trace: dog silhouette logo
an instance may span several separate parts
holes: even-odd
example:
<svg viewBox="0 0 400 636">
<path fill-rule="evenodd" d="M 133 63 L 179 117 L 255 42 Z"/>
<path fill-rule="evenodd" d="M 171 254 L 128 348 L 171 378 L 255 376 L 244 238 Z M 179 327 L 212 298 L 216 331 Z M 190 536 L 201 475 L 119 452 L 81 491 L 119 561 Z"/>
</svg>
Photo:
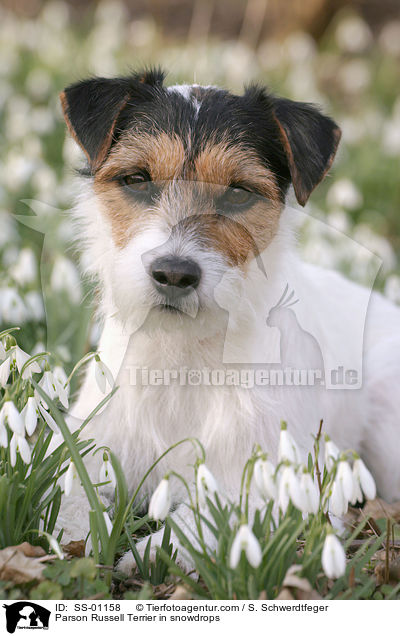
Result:
<svg viewBox="0 0 400 636">
<path fill-rule="evenodd" d="M 51 612 L 45 608 L 35 603 L 29 602 L 21 601 L 7 605 L 3 605 L 6 611 L 6 626 L 8 633 L 13 634 L 16 629 L 48 629 L 50 616 Z"/>
</svg>

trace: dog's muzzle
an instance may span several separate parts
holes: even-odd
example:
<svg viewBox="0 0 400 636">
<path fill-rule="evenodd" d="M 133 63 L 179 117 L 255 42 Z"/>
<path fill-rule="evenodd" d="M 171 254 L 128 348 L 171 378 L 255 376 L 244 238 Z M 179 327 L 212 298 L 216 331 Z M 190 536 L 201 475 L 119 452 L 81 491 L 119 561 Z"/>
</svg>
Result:
<svg viewBox="0 0 400 636">
<path fill-rule="evenodd" d="M 167 301 L 173 301 L 188 295 L 192 291 L 198 287 L 201 277 L 201 269 L 194 261 L 173 256 L 158 257 L 151 265 L 150 270 L 150 274 L 153 284 L 158 292 L 164 296 Z"/>
</svg>

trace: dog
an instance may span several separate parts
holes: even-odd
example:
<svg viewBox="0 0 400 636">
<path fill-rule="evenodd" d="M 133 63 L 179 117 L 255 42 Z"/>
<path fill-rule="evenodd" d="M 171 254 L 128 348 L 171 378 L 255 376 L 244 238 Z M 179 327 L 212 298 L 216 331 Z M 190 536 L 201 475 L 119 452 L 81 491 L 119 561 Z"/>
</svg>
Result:
<svg viewBox="0 0 400 636">
<path fill-rule="evenodd" d="M 400 309 L 341 275 L 302 261 L 296 247 L 296 211 L 286 204 L 292 192 L 302 207 L 331 167 L 342 133 L 336 123 L 313 105 L 277 97 L 259 85 L 249 84 L 241 96 L 213 86 L 185 85 L 165 86 L 165 74 L 157 68 L 114 79 L 92 78 L 67 87 L 60 96 L 68 130 L 87 156 L 87 167 L 82 178 L 82 191 L 74 211 L 85 273 L 98 281 L 103 328 L 98 350 L 119 388 L 109 402 L 85 428 L 84 435 L 111 449 L 121 462 L 131 494 L 156 458 L 181 440 L 195 437 L 205 446 L 206 462 L 224 493 L 236 498 L 244 465 L 257 443 L 276 461 L 281 419 L 285 420 L 305 459 L 320 421 L 339 448 L 357 450 L 373 473 L 379 494 L 390 502 L 400 494 L 400 393 L 395 390 L 400 373 Z M 148 500 L 165 473 L 171 469 L 192 481 L 196 453 L 190 441 L 178 445 L 159 462 L 141 487 L 140 498 Z M 82 421 L 105 397 L 95 382 L 95 360 L 89 366 L 70 423 Z M 59 513 L 68 539 L 82 539 L 89 526 L 85 525 L 84 499 L 68 498 Z M 288 366 L 313 372 L 317 382 L 234 382 L 235 373 L 276 374 L 283 379 Z M 362 381 L 350 374 L 350 386 L 327 384 L 327 360 L 354 361 L 361 355 Z M 173 488 L 174 518 L 191 525 L 184 492 L 179 483 Z M 122 559 L 121 568 L 128 573 L 134 564 L 129 554 Z M 97 481 L 95 460 L 86 458 L 92 477 Z M 162 530 L 153 535 L 152 550 L 161 543 Z M 207 381 L 199 382 L 199 370 L 208 370 Z M 139 552 L 144 550 L 147 538 L 138 543 Z M 111 489 L 102 492 L 112 500 Z"/>
</svg>

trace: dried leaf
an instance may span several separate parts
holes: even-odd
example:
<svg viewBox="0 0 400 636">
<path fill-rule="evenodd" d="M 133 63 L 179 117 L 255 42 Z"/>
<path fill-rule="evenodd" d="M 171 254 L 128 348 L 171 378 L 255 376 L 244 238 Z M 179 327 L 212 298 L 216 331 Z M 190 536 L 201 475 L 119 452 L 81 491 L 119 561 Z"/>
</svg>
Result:
<svg viewBox="0 0 400 636">
<path fill-rule="evenodd" d="M 400 502 L 388 503 L 382 499 L 376 498 L 375 500 L 367 502 L 363 509 L 363 513 L 367 518 L 370 517 L 374 519 L 390 518 L 395 522 L 400 522 Z"/>
<path fill-rule="evenodd" d="M 398 557 L 389 563 L 389 583 L 396 583 L 400 581 L 400 558 Z M 385 583 L 385 577 L 386 567 L 385 563 L 380 563 L 376 566 L 374 571 L 378 585 L 381 585 Z"/>
<path fill-rule="evenodd" d="M 301 570 L 301 565 L 292 565 L 287 571 L 283 582 L 281 591 L 277 598 L 281 600 L 309 600 L 322 598 L 312 587 L 308 580 L 297 575 Z"/>
<path fill-rule="evenodd" d="M 182 585 L 178 585 L 173 593 L 170 597 L 170 600 L 189 600 L 193 599 L 193 595 L 191 591 L 189 589 Z"/>
<path fill-rule="evenodd" d="M 276 598 L 276 600 L 294 600 L 294 597 L 291 592 L 288 588 L 282 588 L 279 594 Z"/>
<path fill-rule="evenodd" d="M 49 560 L 46 553 L 40 546 L 33 546 L 26 542 L 16 546 L 10 546 L 4 549 L 0 550 L 0 580 L 11 581 L 17 584 L 29 582 L 33 580 L 43 580 L 42 572 L 46 566 L 43 561 Z"/>
<path fill-rule="evenodd" d="M 62 546 L 63 551 L 67 556 L 74 557 L 84 557 L 85 553 L 85 540 L 80 540 L 78 541 L 71 541 L 67 544 Z"/>
<path fill-rule="evenodd" d="M 9 547 L 14 547 L 21 551 L 25 556 L 30 557 L 39 557 L 44 556 L 46 555 L 46 551 L 40 546 L 34 546 L 28 543 L 28 542 L 24 542 L 17 546 L 11 546 Z"/>
<path fill-rule="evenodd" d="M 301 566 L 297 565 L 292 565 L 287 571 L 283 582 L 282 587 L 291 587 L 295 588 L 300 589 L 307 592 L 313 590 L 308 580 L 304 578 L 297 577 L 297 572 L 301 571 Z"/>
</svg>

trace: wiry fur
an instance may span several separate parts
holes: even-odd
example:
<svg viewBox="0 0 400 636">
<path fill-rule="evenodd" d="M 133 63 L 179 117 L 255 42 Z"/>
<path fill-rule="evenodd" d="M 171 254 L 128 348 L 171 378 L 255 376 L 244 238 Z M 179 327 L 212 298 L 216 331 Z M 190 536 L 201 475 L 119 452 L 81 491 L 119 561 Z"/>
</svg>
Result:
<svg viewBox="0 0 400 636">
<path fill-rule="evenodd" d="M 205 447 L 207 463 L 226 495 L 236 495 L 243 467 L 256 443 L 276 459 L 281 419 L 285 419 L 305 458 L 321 418 L 324 422 L 324 429 L 341 449 L 352 448 L 360 452 L 376 478 L 379 494 L 390 501 L 400 495 L 399 426 L 400 395 L 395 386 L 400 373 L 400 311 L 375 292 L 371 298 L 364 331 L 364 385 L 356 390 L 326 390 L 321 387 L 254 387 L 250 389 L 236 386 L 132 386 L 130 368 L 139 367 L 153 369 L 192 369 L 229 367 L 229 359 L 256 363 L 262 344 L 264 360 L 273 360 L 276 353 L 276 331 L 266 328 L 267 309 L 275 306 L 289 281 L 304 311 L 308 332 L 315 334 L 322 349 L 356 356 L 357 340 L 349 327 L 349 319 L 362 305 L 368 306 L 369 291 L 336 274 L 302 262 L 296 252 L 290 210 L 283 210 L 275 230 L 262 252 L 262 267 L 253 252 L 244 263 L 231 264 L 223 250 L 199 240 L 195 225 L 187 232 L 178 208 L 185 198 L 181 190 L 158 208 L 158 214 L 145 219 L 122 248 L 113 242 L 111 220 L 104 211 L 88 182 L 75 210 L 84 244 L 82 261 L 84 270 L 99 279 L 104 327 L 99 346 L 101 357 L 113 373 L 119 389 L 105 409 L 85 429 L 85 437 L 93 437 L 98 445 L 108 445 L 120 459 L 131 493 L 151 464 L 171 445 L 184 438 L 197 437 Z M 171 253 L 192 258 L 200 265 L 203 275 L 197 293 L 183 299 L 180 315 L 159 311 L 160 300 L 152 285 L 145 263 L 155 255 Z M 139 496 L 149 497 L 167 470 L 172 469 L 192 480 L 190 465 L 196 459 L 189 442 L 172 451 L 148 477 Z M 315 363 L 303 330 L 293 328 L 293 316 L 276 311 L 274 315 L 287 333 L 288 350 L 306 369 Z M 313 147 L 314 161 L 307 178 L 296 175 L 302 201 L 322 176 L 332 158 L 327 148 L 319 148 L 314 129 Z M 61 517 L 68 538 L 82 538 L 85 534 L 84 499 L 71 498 L 63 503 Z M 92 362 L 70 420 L 82 420 L 104 397 L 95 383 Z M 268 161 L 284 196 L 291 169 L 303 171 L 298 148 L 282 169 L 284 148 Z M 202 96 L 211 101 L 210 92 L 217 89 L 185 86 L 172 88 L 169 92 L 193 105 L 195 121 L 201 121 Z M 176 518 L 189 522 L 187 509 L 181 505 L 183 495 L 178 483 L 173 487 Z M 98 456 L 87 463 L 96 481 Z M 122 564 L 126 572 L 133 564 L 128 556 Z M 297 131 L 295 145 L 307 133 Z M 264 94 L 257 93 L 257 100 L 267 100 Z M 257 150 L 264 142 L 259 139 L 254 143 Z"/>
</svg>

